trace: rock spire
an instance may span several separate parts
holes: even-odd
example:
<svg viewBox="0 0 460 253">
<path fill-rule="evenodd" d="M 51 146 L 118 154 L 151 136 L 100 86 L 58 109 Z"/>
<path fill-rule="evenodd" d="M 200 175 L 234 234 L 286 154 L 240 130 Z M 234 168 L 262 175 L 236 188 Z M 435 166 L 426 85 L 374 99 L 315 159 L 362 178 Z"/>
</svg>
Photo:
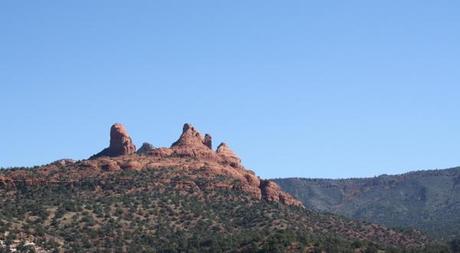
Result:
<svg viewBox="0 0 460 253">
<path fill-rule="evenodd" d="M 136 148 L 131 139 L 125 127 L 119 123 L 112 125 L 110 132 L 110 143 L 109 147 L 103 150 L 90 158 L 94 158 L 103 156 L 107 156 L 112 157 L 132 154 L 136 152 Z"/>
</svg>

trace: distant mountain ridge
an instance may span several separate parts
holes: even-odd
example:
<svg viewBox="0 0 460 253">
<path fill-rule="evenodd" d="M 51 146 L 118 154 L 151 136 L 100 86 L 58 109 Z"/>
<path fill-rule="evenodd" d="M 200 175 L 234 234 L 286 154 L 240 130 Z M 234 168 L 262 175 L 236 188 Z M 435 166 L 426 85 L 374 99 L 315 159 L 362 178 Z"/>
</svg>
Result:
<svg viewBox="0 0 460 253">
<path fill-rule="evenodd" d="M 350 218 L 363 220 L 392 227 L 410 227 L 418 229 L 436 238 L 447 241 L 460 237 L 460 167 L 439 170 L 431 170 L 410 172 L 398 175 L 383 175 L 372 178 L 328 179 L 314 179 L 298 178 L 276 179 L 272 180 L 280 185 L 283 190 L 291 194 L 303 202 L 306 207 L 315 210 L 329 212 L 346 216 Z"/>
</svg>

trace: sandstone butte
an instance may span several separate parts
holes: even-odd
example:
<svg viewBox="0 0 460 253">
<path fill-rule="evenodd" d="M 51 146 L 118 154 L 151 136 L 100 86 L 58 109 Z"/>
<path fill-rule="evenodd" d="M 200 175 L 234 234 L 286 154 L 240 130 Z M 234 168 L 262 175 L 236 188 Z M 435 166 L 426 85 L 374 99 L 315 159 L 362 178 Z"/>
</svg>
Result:
<svg viewBox="0 0 460 253">
<path fill-rule="evenodd" d="M 157 148 L 146 142 L 137 150 L 125 127 L 119 123 L 115 123 L 110 130 L 110 143 L 108 147 L 86 160 L 76 161 L 65 159 L 40 167 L 33 178 L 26 170 L 19 170 L 4 177 L 0 178 L 0 184 L 13 184 L 20 181 L 29 184 L 52 183 L 62 183 L 62 175 L 56 172 L 65 166 L 67 183 L 77 182 L 86 178 L 106 176 L 121 170 L 137 170 L 161 168 L 175 168 L 187 170 L 196 170 L 206 175 L 215 176 L 223 175 L 233 178 L 235 183 L 231 184 L 209 185 L 203 187 L 216 188 L 239 189 L 255 199 L 279 202 L 286 205 L 303 206 L 301 202 L 282 190 L 274 181 L 263 180 L 256 176 L 254 172 L 245 168 L 242 164 L 240 159 L 230 148 L 227 144 L 221 143 L 214 152 L 212 148 L 212 138 L 208 133 L 203 137 L 191 124 L 184 124 L 181 137 L 168 148 L 163 147 Z M 189 187 L 189 190 L 201 190 L 189 182 L 185 182 L 183 187 Z"/>
</svg>

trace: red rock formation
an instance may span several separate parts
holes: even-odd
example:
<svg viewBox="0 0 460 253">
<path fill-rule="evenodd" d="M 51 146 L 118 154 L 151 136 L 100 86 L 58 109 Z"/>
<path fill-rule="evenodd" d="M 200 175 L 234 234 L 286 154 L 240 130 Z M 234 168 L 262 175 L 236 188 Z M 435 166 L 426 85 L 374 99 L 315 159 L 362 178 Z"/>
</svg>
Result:
<svg viewBox="0 0 460 253">
<path fill-rule="evenodd" d="M 143 166 L 139 161 L 133 160 L 126 160 L 128 161 L 123 161 L 120 165 L 121 168 L 125 170 L 140 170 L 144 167 Z"/>
<path fill-rule="evenodd" d="M 227 144 L 223 143 L 221 143 L 218 147 L 216 152 L 219 157 L 223 158 L 223 160 L 231 166 L 234 167 L 239 168 L 237 167 L 242 167 L 240 158 L 229 148 Z"/>
<path fill-rule="evenodd" d="M 268 180 L 261 180 L 260 185 L 261 193 L 263 198 L 268 201 L 280 202 L 287 205 L 302 206 L 303 206 L 302 203 L 287 193 L 281 190 L 281 188 L 275 182 Z"/>
<path fill-rule="evenodd" d="M 186 123 L 183 127 L 183 131 L 181 135 L 177 141 L 172 144 L 171 148 L 183 147 L 194 148 L 204 148 L 206 147 L 204 138 L 201 135 L 191 124 Z"/>
<path fill-rule="evenodd" d="M 22 170 L 14 171 L 5 177 L 0 174 L 0 187 L 6 187 L 17 182 L 24 182 L 28 184 L 51 183 L 58 183 L 62 181 L 60 174 L 63 168 L 70 183 L 77 182 L 86 178 L 93 178 L 108 177 L 112 174 L 124 170 L 135 170 L 172 168 L 178 170 L 196 170 L 195 176 L 205 178 L 212 178 L 218 176 L 225 176 L 233 179 L 219 184 L 204 184 L 194 187 L 212 189 L 223 188 L 241 191 L 255 199 L 280 202 L 289 205 L 297 205 L 301 206 L 300 202 L 281 190 L 276 183 L 259 179 L 253 171 L 244 168 L 239 157 L 224 143 L 220 144 L 216 151 L 212 151 L 212 139 L 210 135 L 203 136 L 193 127 L 189 124 L 185 124 L 180 138 L 169 148 L 156 148 L 149 144 L 145 144 L 135 153 L 135 147 L 125 128 L 120 124 L 115 124 L 111 129 L 111 135 L 110 146 L 88 160 L 74 162 L 66 160 L 59 161 L 43 166 L 37 170 L 34 177 Z M 195 183 L 185 182 L 176 182 L 186 188 Z M 167 184 L 168 180 L 163 179 L 163 181 L 154 183 Z"/>
<path fill-rule="evenodd" d="M 143 154 L 147 154 L 151 151 L 155 149 L 155 148 L 152 144 L 145 142 L 144 142 L 142 146 L 141 146 L 136 153 L 141 155 Z"/>
<path fill-rule="evenodd" d="M 213 159 L 215 155 L 215 152 L 207 146 L 206 141 L 210 142 L 209 141 L 209 136 L 207 141 L 193 126 L 189 124 L 185 124 L 183 127 L 183 131 L 181 135 L 178 140 L 171 145 L 172 155 L 179 157 L 189 157 L 195 159 Z"/>
<path fill-rule="evenodd" d="M 117 162 L 109 158 L 102 157 L 99 159 L 99 163 L 98 166 L 104 171 L 119 171 L 121 168 Z"/>
<path fill-rule="evenodd" d="M 105 156 L 114 157 L 123 155 L 127 155 L 135 153 L 136 148 L 127 132 L 126 128 L 121 124 L 117 123 L 112 125 L 110 133 L 110 143 L 109 147 L 103 150 L 99 153 L 90 158 L 95 158 Z"/>
</svg>

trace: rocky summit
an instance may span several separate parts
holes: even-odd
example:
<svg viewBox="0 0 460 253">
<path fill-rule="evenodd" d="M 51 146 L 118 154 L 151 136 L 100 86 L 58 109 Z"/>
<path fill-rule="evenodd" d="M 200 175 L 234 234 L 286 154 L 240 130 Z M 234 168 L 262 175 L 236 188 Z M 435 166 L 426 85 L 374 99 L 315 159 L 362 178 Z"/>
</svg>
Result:
<svg viewBox="0 0 460 253">
<path fill-rule="evenodd" d="M 99 169 L 113 171 L 128 169 L 140 170 L 140 169 L 171 166 L 185 169 L 204 168 L 211 173 L 226 175 L 235 178 L 238 182 L 239 187 L 255 198 L 281 202 L 282 204 L 302 206 L 300 202 L 291 196 L 279 190 L 273 191 L 266 187 L 262 187 L 261 180 L 257 177 L 253 171 L 248 170 L 242 165 L 239 157 L 232 151 L 228 145 L 221 143 L 218 147 L 216 151 L 212 150 L 212 139 L 211 135 L 207 134 L 203 136 L 190 124 L 184 124 L 182 132 L 178 140 L 173 143 L 170 148 L 156 148 L 151 144 L 145 142 L 135 155 L 133 148 L 135 148 L 124 126 L 118 123 L 111 126 L 111 135 L 110 146 L 99 153 L 91 157 L 90 160 L 83 162 L 94 169 Z M 228 188 L 237 187 L 234 185 L 227 185 Z"/>
</svg>

